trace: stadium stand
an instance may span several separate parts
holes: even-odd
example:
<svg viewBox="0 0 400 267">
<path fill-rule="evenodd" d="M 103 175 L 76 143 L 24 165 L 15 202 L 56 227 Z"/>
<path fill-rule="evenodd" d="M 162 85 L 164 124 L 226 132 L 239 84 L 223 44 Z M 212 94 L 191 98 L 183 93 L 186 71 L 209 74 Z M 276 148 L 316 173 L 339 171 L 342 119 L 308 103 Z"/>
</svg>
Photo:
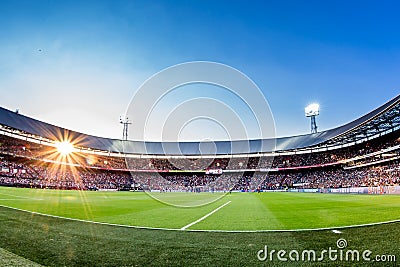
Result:
<svg viewBox="0 0 400 267">
<path fill-rule="evenodd" d="M 238 190 L 243 191 L 266 190 L 315 189 L 379 186 L 400 185 L 400 95 L 372 112 L 352 122 L 334 129 L 315 134 L 264 140 L 221 141 L 216 143 L 217 149 L 216 155 L 199 155 L 197 142 L 177 143 L 185 155 L 179 155 L 172 149 L 169 154 L 163 155 L 165 143 L 149 142 L 125 141 L 89 136 L 58 127 L 0 108 L 0 185 L 25 187 L 86 190 L 135 190 L 148 189 L 164 191 L 178 190 L 183 191 Z M 68 139 L 73 142 L 76 150 L 70 155 L 60 155 L 56 147 L 57 142 Z M 271 143 L 275 147 L 271 151 Z"/>
</svg>

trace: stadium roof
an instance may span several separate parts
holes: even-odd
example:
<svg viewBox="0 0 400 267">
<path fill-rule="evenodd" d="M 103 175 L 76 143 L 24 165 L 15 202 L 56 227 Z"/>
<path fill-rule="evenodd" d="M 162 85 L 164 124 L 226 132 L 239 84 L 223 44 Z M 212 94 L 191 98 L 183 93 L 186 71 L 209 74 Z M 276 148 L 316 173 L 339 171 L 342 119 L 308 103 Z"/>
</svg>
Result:
<svg viewBox="0 0 400 267">
<path fill-rule="evenodd" d="M 194 156 L 201 155 L 222 155 L 251 154 L 292 151 L 307 149 L 316 149 L 320 148 L 346 145 L 346 144 L 358 142 L 396 130 L 400 128 L 400 94 L 398 96 L 381 106 L 367 114 L 351 122 L 336 128 L 312 134 L 272 139 L 205 142 L 157 142 L 135 141 L 125 141 L 93 136 L 80 133 L 46 123 L 17 113 L 0 107 L 0 123 L 3 127 L 56 141 L 68 139 L 73 140 L 76 146 L 97 150 L 121 153 L 144 155 L 169 155 L 173 156 L 180 155 Z"/>
</svg>

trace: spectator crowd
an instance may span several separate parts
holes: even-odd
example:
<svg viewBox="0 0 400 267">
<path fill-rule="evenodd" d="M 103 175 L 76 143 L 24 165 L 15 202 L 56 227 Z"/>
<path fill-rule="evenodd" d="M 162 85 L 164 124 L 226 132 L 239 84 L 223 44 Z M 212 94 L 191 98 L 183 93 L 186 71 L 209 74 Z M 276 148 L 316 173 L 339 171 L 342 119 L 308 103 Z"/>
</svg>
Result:
<svg viewBox="0 0 400 267">
<path fill-rule="evenodd" d="M 400 167 L 399 160 L 394 158 L 381 164 L 349 169 L 343 168 L 347 165 L 337 163 L 363 156 L 363 163 L 373 162 L 387 156 L 387 154 L 372 154 L 390 148 L 394 148 L 389 155 L 393 157 L 399 154 L 399 131 L 361 144 L 329 151 L 271 157 L 265 156 L 213 158 L 142 158 L 109 156 L 86 153 L 77 153 L 69 158 L 56 156 L 55 148 L 3 135 L 0 135 L 0 185 L 8 185 L 41 188 L 74 189 L 84 190 L 136 188 L 166 191 L 217 191 L 240 190 L 244 191 L 263 190 L 272 190 L 292 188 L 331 188 L 394 185 L 398 185 L 400 181 Z M 210 170 L 222 170 L 219 172 L 207 172 Z"/>
</svg>

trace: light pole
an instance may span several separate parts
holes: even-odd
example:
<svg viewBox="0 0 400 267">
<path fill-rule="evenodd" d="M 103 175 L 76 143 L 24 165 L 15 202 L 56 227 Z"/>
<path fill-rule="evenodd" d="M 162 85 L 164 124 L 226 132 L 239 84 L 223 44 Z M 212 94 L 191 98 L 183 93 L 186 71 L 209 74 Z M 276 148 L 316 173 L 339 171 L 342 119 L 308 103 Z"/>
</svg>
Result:
<svg viewBox="0 0 400 267">
<path fill-rule="evenodd" d="M 129 120 L 128 117 L 124 117 L 120 116 L 120 123 L 123 124 L 123 139 L 124 141 L 128 140 L 128 127 L 131 123 L 132 124 Z"/>
<path fill-rule="evenodd" d="M 311 121 L 311 133 L 317 133 L 317 129 L 316 118 L 320 113 L 319 104 L 315 103 L 308 105 L 305 109 L 305 115 L 306 117 L 310 117 Z"/>
</svg>

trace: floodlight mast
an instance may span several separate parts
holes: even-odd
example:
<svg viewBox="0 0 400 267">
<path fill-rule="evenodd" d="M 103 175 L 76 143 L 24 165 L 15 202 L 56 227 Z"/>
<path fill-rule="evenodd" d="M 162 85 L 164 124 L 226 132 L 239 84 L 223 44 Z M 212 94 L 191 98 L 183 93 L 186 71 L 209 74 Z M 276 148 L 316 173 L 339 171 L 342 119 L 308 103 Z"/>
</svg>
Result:
<svg viewBox="0 0 400 267">
<path fill-rule="evenodd" d="M 123 139 L 121 139 L 125 141 L 128 140 L 128 126 L 133 123 L 130 122 L 128 117 L 121 117 L 120 115 L 120 123 L 123 124 Z"/>
<path fill-rule="evenodd" d="M 308 105 L 305 109 L 305 115 L 306 117 L 310 117 L 311 121 L 311 133 L 317 133 L 317 131 L 316 116 L 318 116 L 320 111 L 319 110 L 319 105 L 315 103 Z"/>
<path fill-rule="evenodd" d="M 311 133 L 317 133 L 317 128 L 316 119 L 314 115 L 310 117 L 311 119 Z"/>
</svg>

